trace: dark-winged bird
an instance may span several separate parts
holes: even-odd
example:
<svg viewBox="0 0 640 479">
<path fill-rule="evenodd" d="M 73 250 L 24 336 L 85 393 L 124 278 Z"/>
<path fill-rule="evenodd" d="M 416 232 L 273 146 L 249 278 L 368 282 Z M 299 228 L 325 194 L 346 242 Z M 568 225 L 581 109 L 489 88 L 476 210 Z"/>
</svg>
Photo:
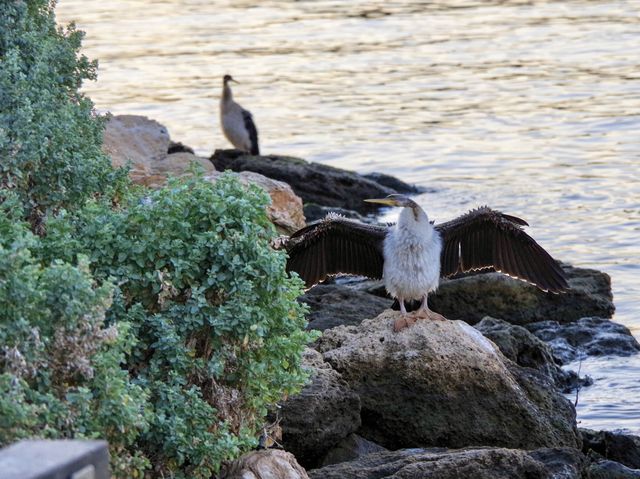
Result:
<svg viewBox="0 0 640 479">
<path fill-rule="evenodd" d="M 229 82 L 239 83 L 229 75 L 223 76 L 223 90 L 220 102 L 220 118 L 223 132 L 225 136 L 233 145 L 237 149 L 253 155 L 259 155 L 258 133 L 251 113 L 243 108 L 233 100 L 233 95 Z"/>
<path fill-rule="evenodd" d="M 433 319 L 443 318 L 428 308 L 428 293 L 437 289 L 441 277 L 449 277 L 459 273 L 493 268 L 498 271 L 533 284 L 544 291 L 559 293 L 568 288 L 564 273 L 556 261 L 522 229 L 528 224 L 523 220 L 483 206 L 448 222 L 436 225 L 432 224 L 424 210 L 411 199 L 402 195 L 391 195 L 384 199 L 373 199 L 365 201 L 403 207 L 396 224 L 389 226 L 374 226 L 330 214 L 324 219 L 309 225 L 293 234 L 285 244 L 289 257 L 286 270 L 297 272 L 309 288 L 330 275 L 341 273 L 360 275 L 383 280 L 388 293 L 398 300 L 402 314 L 406 312 L 404 300 L 422 300 L 418 314 Z"/>
</svg>

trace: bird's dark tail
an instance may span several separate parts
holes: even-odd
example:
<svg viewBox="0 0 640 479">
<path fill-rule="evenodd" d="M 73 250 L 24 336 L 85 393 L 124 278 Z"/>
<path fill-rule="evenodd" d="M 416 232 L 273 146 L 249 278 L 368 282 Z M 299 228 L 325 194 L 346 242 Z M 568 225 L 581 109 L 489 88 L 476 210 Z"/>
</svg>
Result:
<svg viewBox="0 0 640 479">
<path fill-rule="evenodd" d="M 259 147 L 257 143 L 256 143 L 252 145 L 251 150 L 251 155 L 260 155 L 260 152 Z"/>
</svg>

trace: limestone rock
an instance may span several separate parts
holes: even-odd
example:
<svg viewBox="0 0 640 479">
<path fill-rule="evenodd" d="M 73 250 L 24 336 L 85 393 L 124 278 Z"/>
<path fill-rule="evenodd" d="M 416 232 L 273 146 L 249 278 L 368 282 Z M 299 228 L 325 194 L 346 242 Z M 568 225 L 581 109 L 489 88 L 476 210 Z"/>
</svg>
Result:
<svg viewBox="0 0 640 479">
<path fill-rule="evenodd" d="M 302 296 L 301 300 L 310 306 L 310 313 L 306 316 L 309 323 L 308 328 L 322 331 L 340 325 L 353 325 L 360 324 L 363 320 L 374 317 L 390 307 L 392 303 L 390 299 L 374 296 L 368 293 L 347 288 L 339 285 L 331 284 L 326 285 L 322 284 L 316 286 L 308 291 Z"/>
<path fill-rule="evenodd" d="M 351 391 L 340 375 L 324 362 L 321 355 L 308 347 L 303 358 L 303 365 L 313 371 L 311 381 L 299 394 L 292 396 L 282 404 L 281 411 L 282 444 L 285 449 L 293 453 L 301 464 L 308 468 L 317 466 L 328 450 L 341 440 L 357 430 L 360 425 L 360 401 L 357 395 Z"/>
<path fill-rule="evenodd" d="M 386 451 L 386 449 L 373 442 L 367 440 L 356 434 L 350 434 L 327 453 L 322 462 L 322 467 L 329 465 L 353 460 L 359 457 L 376 452 Z"/>
<path fill-rule="evenodd" d="M 305 226 L 305 220 L 302 207 L 302 201 L 293 191 L 290 186 L 285 183 L 271 179 L 259 174 L 251 172 L 243 172 L 236 175 L 243 184 L 254 184 L 264 189 L 271 196 L 271 204 L 267 208 L 267 214 L 278 230 L 282 234 L 290 234 Z M 218 172 L 213 172 L 205 177 L 214 183 L 222 173 Z"/>
<path fill-rule="evenodd" d="M 131 115 L 120 115 L 111 117 L 107 123 L 104 134 L 103 150 L 111 157 L 113 165 L 117 167 L 131 165 L 130 176 L 133 182 L 152 187 L 159 187 L 165 184 L 168 176 L 182 176 L 188 172 L 192 162 L 198 163 L 206 172 L 212 172 L 216 170 L 209 161 L 190 152 L 185 147 L 181 149 L 171 142 L 168 131 L 162 124 L 143 116 Z M 169 154 L 170 149 L 177 152 Z"/>
<path fill-rule="evenodd" d="M 528 324 L 526 328 L 541 339 L 547 342 L 557 360 L 563 364 L 588 356 L 616 355 L 625 356 L 640 353 L 640 345 L 627 327 L 605 318 L 593 317 L 586 317 L 569 324 L 561 324 L 557 321 L 544 321 Z"/>
<path fill-rule="evenodd" d="M 384 197 L 390 194 L 401 192 L 396 189 L 383 185 L 373 180 L 353 172 L 316 163 L 311 163 L 301 159 L 276 155 L 260 156 L 245 155 L 235 150 L 216 150 L 211 159 L 217 170 L 253 171 L 274 179 L 286 182 L 305 203 L 311 202 L 324 206 L 338 207 L 356 211 L 360 213 L 369 213 L 378 211 L 381 206 L 370 203 L 365 203 L 363 199 Z M 409 190 L 413 187 L 406 185 Z"/>
<path fill-rule="evenodd" d="M 392 331 L 393 323 L 400 313 L 386 311 L 375 319 L 363 321 L 358 327 L 342 326 L 325 331 L 317 346 L 324 358 L 343 378 L 360 397 L 362 424 L 358 434 L 385 447 L 392 449 L 422 446 L 464 447 L 478 445 L 524 448 L 555 446 L 580 447 L 575 423 L 575 412 L 570 402 L 558 393 L 549 381 L 531 369 L 519 367 L 504 357 L 491 342 L 466 323 L 459 321 L 419 321 L 413 326 L 398 333 Z"/>
<path fill-rule="evenodd" d="M 577 450 L 567 448 L 527 451 L 499 448 L 460 449 L 458 450 L 434 449 L 408 449 L 375 453 L 362 456 L 353 461 L 341 463 L 309 471 L 310 479 L 458 479 L 462 478 L 485 479 L 580 479 L 584 458 Z"/>
<path fill-rule="evenodd" d="M 221 474 L 221 479 L 310 479 L 306 472 L 297 462 L 293 455 L 285 451 L 274 449 L 268 449 L 248 453 L 232 463 Z"/>
<path fill-rule="evenodd" d="M 537 370 L 551 379 L 559 389 L 566 393 L 578 387 L 591 385 L 593 381 L 590 377 L 580 378 L 575 372 L 562 370 L 555 360 L 549 346 L 523 327 L 511 324 L 505 321 L 487 316 L 474 326 L 486 337 L 493 341 L 507 358 L 521 366 L 532 368 Z"/>
</svg>

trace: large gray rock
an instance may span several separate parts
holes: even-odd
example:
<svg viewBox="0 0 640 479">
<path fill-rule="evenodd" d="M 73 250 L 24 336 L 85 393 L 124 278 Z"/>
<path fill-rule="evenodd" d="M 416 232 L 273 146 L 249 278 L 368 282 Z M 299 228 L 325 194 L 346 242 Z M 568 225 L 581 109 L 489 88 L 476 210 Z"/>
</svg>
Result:
<svg viewBox="0 0 640 479">
<path fill-rule="evenodd" d="M 312 371 L 311 381 L 299 394 L 292 396 L 282 404 L 281 411 L 282 444 L 285 449 L 293 453 L 301 464 L 306 467 L 315 467 L 330 449 L 341 440 L 357 430 L 360 425 L 360 399 L 341 378 L 340 374 L 325 363 L 319 353 L 311 349 L 307 349 L 304 354 L 303 365 Z"/>
<path fill-rule="evenodd" d="M 545 293 L 533 286 L 498 273 L 479 274 L 448 281 L 443 281 L 437 292 L 429 297 L 430 307 L 449 318 L 463 320 L 474 325 L 486 315 L 502 319 L 514 324 L 524 325 L 533 322 L 547 320 L 555 320 L 563 324 L 572 322 L 587 316 L 611 317 L 615 309 L 613 305 L 610 278 L 606 273 L 563 265 L 571 289 L 564 294 L 553 294 Z"/>
<path fill-rule="evenodd" d="M 577 450 L 568 448 L 527 451 L 499 448 L 482 448 L 478 449 L 448 450 L 444 449 L 409 449 L 376 453 L 362 456 L 353 461 L 341 463 L 309 471 L 309 478 L 314 479 L 458 479 L 465 478 L 488 479 L 580 479 L 584 458 Z"/>
<path fill-rule="evenodd" d="M 389 449 L 423 446 L 465 447 L 475 445 L 527 448 L 554 446 L 580 446 L 575 423 L 575 412 L 569 401 L 559 394 L 545 377 L 528 368 L 521 368 L 504 357 L 493 344 L 472 327 L 461 321 L 419 321 L 413 326 L 398 333 L 392 331 L 392 325 L 401 313 L 386 311 L 375 319 L 363 321 L 358 327 L 342 326 L 325 331 L 317 346 L 324 358 L 343 378 L 360 397 L 362 408 L 362 425 L 358 434 Z"/>
<path fill-rule="evenodd" d="M 580 428 L 580 432 L 583 440 L 583 450 L 584 454 L 597 452 L 603 458 L 618 462 L 633 469 L 640 469 L 640 436 L 610 431 L 598 431 Z"/>
<path fill-rule="evenodd" d="M 640 479 L 640 469 L 632 469 L 613 461 L 605 461 L 596 462 L 590 465 L 586 471 L 585 477 L 589 479 Z"/>
<path fill-rule="evenodd" d="M 350 434 L 329 451 L 322 461 L 322 466 L 325 466 L 353 460 L 359 457 L 376 452 L 386 451 L 386 449 L 377 444 L 367 440 L 356 434 Z"/>
<path fill-rule="evenodd" d="M 616 355 L 625 356 L 640 353 L 640 345 L 627 327 L 604 318 L 594 317 L 586 317 L 569 324 L 562 324 L 557 321 L 544 321 L 528 324 L 527 329 L 541 339 L 548 343 L 556 359 L 563 364 L 588 356 Z"/>
<path fill-rule="evenodd" d="M 254 451 L 244 455 L 230 464 L 225 466 L 220 476 L 221 479 L 309 479 L 309 477 L 304 469 L 296 462 L 296 458 L 291 454 L 285 451 L 273 449 Z"/>
<path fill-rule="evenodd" d="M 311 163 L 301 159 L 276 155 L 260 156 L 251 156 L 242 154 L 236 150 L 216 150 L 210 159 L 218 170 L 253 171 L 274 179 L 286 182 L 293 188 L 294 192 L 302 198 L 305 203 L 309 202 L 324 206 L 338 207 L 363 213 L 371 213 L 379 210 L 380 206 L 370 203 L 365 203 L 363 199 L 384 197 L 393 193 L 418 192 L 416 188 L 396 180 L 393 187 L 385 186 L 372 179 L 367 178 L 354 172 L 315 163 Z M 390 184 L 388 178 L 384 178 L 380 181 Z M 406 187 L 403 192 L 399 189 L 402 185 Z"/>
<path fill-rule="evenodd" d="M 590 377 L 580 378 L 574 371 L 564 371 L 557 363 L 549 346 L 522 326 L 513 325 L 505 321 L 487 316 L 474 326 L 486 337 L 493 341 L 507 358 L 521 366 L 535 369 L 551 379 L 559 389 L 566 393 L 578 387 L 591 385 L 593 381 Z"/>
<path fill-rule="evenodd" d="M 316 329 L 322 331 L 340 325 L 353 325 L 360 324 L 363 320 L 377 316 L 383 311 L 391 306 L 393 300 L 372 295 L 366 292 L 350 289 L 340 285 L 329 284 L 327 285 L 318 285 L 308 291 L 302 296 L 301 300 L 310 306 L 310 311 L 307 317 L 309 329 Z"/>
</svg>

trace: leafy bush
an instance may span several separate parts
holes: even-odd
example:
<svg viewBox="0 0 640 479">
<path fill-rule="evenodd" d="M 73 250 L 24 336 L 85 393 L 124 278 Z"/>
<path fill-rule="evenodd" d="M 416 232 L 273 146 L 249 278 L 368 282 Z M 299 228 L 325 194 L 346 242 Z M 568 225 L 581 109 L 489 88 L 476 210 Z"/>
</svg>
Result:
<svg viewBox="0 0 640 479">
<path fill-rule="evenodd" d="M 6 200 L 0 210 L 0 445 L 25 437 L 66 438 L 105 438 L 110 442 L 114 467 L 135 472 L 145 468 L 149 462 L 140 454 L 129 450 L 140 433 L 147 428 L 149 416 L 146 406 L 147 394 L 142 387 L 131 384 L 128 373 L 119 366 L 136 342 L 126 321 L 106 328 L 103 317 L 110 305 L 113 287 L 108 281 L 97 287 L 90 273 L 86 258 L 79 256 L 77 266 L 57 260 L 45 267 L 32 254 L 40 245 L 41 240 L 30 233 L 27 225 L 20 222 L 16 215 L 20 209 L 17 201 Z"/>
<path fill-rule="evenodd" d="M 170 182 L 166 188 L 141 196 L 132 195 L 119 211 L 97 201 L 72 217 L 64 216 L 49 222 L 44 254 L 74 262 L 76 254 L 88 256 L 96 278 L 118 284 L 113 306 L 108 313 L 109 322 L 133 324 L 139 342 L 133 350 L 128 365 L 135 382 L 148 390 L 154 414 L 148 431 L 142 435 L 140 446 L 153 461 L 156 476 L 162 474 L 198 478 L 208 477 L 225 461 L 254 446 L 269 405 L 298 389 L 306 379 L 299 365 L 302 350 L 311 337 L 304 329 L 303 307 L 295 300 L 301 293 L 301 281 L 286 276 L 284 253 L 275 251 L 268 245 L 275 232 L 264 211 L 270 197 L 255 185 L 246 190 L 232 176 L 224 176 L 214 185 L 200 178 Z"/>
<path fill-rule="evenodd" d="M 306 379 L 299 365 L 302 349 L 312 336 L 304 331 L 303 307 L 295 300 L 301 292 L 301 280 L 286 277 L 284 253 L 273 251 L 268 244 L 275 233 L 264 212 L 269 196 L 256 186 L 245 189 L 232 177 L 222 177 L 214 186 L 198 177 L 170 183 L 166 188 L 149 193 L 127 187 L 126 172 L 113 170 L 100 148 L 103 123 L 93 112 L 90 100 L 78 92 L 82 80 L 94 78 L 96 65 L 78 54 L 82 35 L 72 26 L 63 31 L 56 28 L 52 0 L 15 0 L 0 7 L 0 300 L 0 446 L 24 437 L 100 437 L 109 440 L 115 477 L 162 477 L 207 478 L 223 463 L 255 445 L 268 406 L 298 389 Z"/>
<path fill-rule="evenodd" d="M 19 195 L 25 213 L 36 231 L 42 232 L 44 216 L 64 207 L 68 209 L 82 204 L 84 200 L 96 193 L 112 190 L 123 173 L 111 170 L 109 158 L 101 152 L 103 120 L 94 114 L 92 101 L 77 91 L 84 79 L 95 79 L 96 63 L 78 54 L 83 34 L 72 25 L 63 31 L 55 25 L 54 2 L 49 0 L 17 0 L 1 3 L 0 16 L 0 187 L 13 190 Z"/>
</svg>

